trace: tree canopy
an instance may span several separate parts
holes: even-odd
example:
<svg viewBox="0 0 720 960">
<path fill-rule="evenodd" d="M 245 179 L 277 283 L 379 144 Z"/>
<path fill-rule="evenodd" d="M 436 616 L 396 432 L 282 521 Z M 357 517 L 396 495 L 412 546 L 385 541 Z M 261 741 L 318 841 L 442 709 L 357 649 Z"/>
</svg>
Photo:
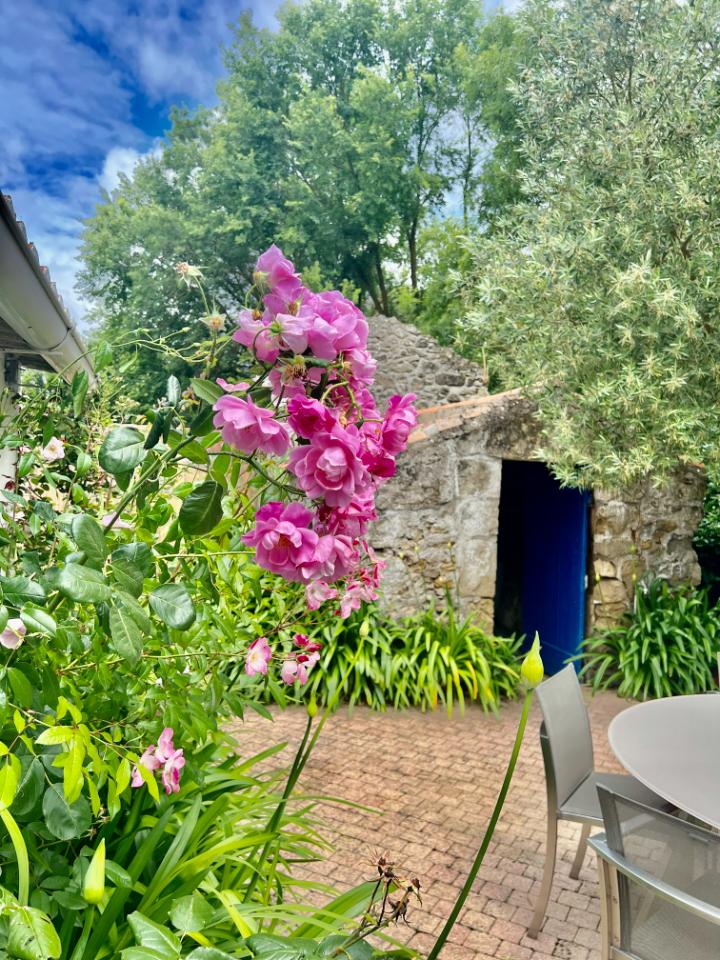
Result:
<svg viewBox="0 0 720 960">
<path fill-rule="evenodd" d="M 522 25 L 534 55 L 515 86 L 523 156 L 522 197 L 492 233 L 475 237 L 469 314 L 462 333 L 464 348 L 482 350 L 504 386 L 524 385 L 537 401 L 544 435 L 542 455 L 567 483 L 625 485 L 648 474 L 660 475 L 687 461 L 718 465 L 720 358 L 720 261 L 717 250 L 720 215 L 720 4 L 715 0 L 683 4 L 672 0 L 577 0 L 553 3 L 531 0 Z"/>
<path fill-rule="evenodd" d="M 481 184 L 489 149 L 502 127 L 514 124 L 514 107 L 504 85 L 516 59 L 512 21 L 503 15 L 486 23 L 475 0 L 312 0 L 282 7 L 277 31 L 257 29 L 249 16 L 242 16 L 226 54 L 227 76 L 220 84 L 217 107 L 192 113 L 177 111 L 162 151 L 145 159 L 98 208 L 84 232 L 82 291 L 95 302 L 105 333 L 130 341 L 143 328 L 183 349 L 192 340 L 189 331 L 205 308 L 187 290 L 177 291 L 172 264 L 185 260 L 202 267 L 211 294 L 224 309 L 233 309 L 243 300 L 256 256 L 272 242 L 278 242 L 304 271 L 312 266 L 319 283 L 346 284 L 369 309 L 391 313 L 397 289 L 405 283 L 416 303 L 421 299 L 424 273 L 423 229 L 439 217 L 455 216 L 467 226 L 484 214 Z M 183 362 L 179 354 L 161 367 L 155 358 L 140 364 L 137 393 L 158 393 L 168 372 L 181 373 Z M 513 189 L 497 170 L 498 196 L 490 203 L 494 210 Z"/>
</svg>

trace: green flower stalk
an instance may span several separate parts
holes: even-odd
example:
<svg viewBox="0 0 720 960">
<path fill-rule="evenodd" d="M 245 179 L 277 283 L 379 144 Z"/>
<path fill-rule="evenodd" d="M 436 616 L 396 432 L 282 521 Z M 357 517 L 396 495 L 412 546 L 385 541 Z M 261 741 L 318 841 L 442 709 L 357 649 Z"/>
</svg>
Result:
<svg viewBox="0 0 720 960">
<path fill-rule="evenodd" d="M 102 902 L 105 892 L 105 862 L 106 856 L 105 839 L 102 839 L 94 853 L 84 879 L 83 888 L 83 898 L 87 903 L 96 905 Z"/>
<path fill-rule="evenodd" d="M 521 674 L 527 685 L 521 716 L 506 773 L 489 823 L 477 854 L 464 885 L 458 897 L 447 921 L 426 960 L 436 960 L 445 944 L 450 933 L 457 920 L 471 890 L 490 844 L 503 807 L 517 762 L 529 714 L 534 688 L 543 679 L 544 669 L 539 651 L 540 646 L 539 637 L 536 633 L 532 646 L 521 666 Z"/>
</svg>

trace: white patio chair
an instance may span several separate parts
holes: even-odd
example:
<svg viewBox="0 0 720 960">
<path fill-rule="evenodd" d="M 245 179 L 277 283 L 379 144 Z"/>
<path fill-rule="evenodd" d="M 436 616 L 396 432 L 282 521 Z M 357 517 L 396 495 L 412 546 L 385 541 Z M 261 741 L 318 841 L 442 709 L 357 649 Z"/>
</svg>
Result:
<svg viewBox="0 0 720 960">
<path fill-rule="evenodd" d="M 652 806 L 667 809 L 668 805 L 658 796 L 646 788 L 630 775 L 595 772 L 592 739 L 587 711 L 575 669 L 570 664 L 543 682 L 535 689 L 543 717 L 540 735 L 545 771 L 547 795 L 547 834 L 545 862 L 541 886 L 528 935 L 536 939 L 543 923 L 554 877 L 557 847 L 557 826 L 559 819 L 583 824 L 580 839 L 570 873 L 570 877 L 577 878 L 583 863 L 590 829 L 603 823 L 596 787 L 603 785 Z"/>
<path fill-rule="evenodd" d="M 603 960 L 716 960 L 720 955 L 720 836 L 688 822 L 600 787 L 598 791 L 607 833 L 591 838 L 590 844 L 597 854 L 600 873 Z"/>
</svg>

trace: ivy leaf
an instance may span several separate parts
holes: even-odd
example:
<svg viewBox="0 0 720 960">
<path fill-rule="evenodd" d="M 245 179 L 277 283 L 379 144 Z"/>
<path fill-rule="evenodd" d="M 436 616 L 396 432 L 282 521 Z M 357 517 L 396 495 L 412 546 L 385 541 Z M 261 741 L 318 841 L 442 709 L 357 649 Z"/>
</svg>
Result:
<svg viewBox="0 0 720 960">
<path fill-rule="evenodd" d="M 139 912 L 135 911 L 129 915 L 127 919 L 140 946 L 151 950 L 167 960 L 172 960 L 179 956 L 181 944 L 179 938 L 169 929 L 149 919 Z"/>
<path fill-rule="evenodd" d="M 109 600 L 112 595 L 112 589 L 100 571 L 75 563 L 66 563 L 59 573 L 57 581 L 58 588 L 64 595 L 77 602 L 86 603 L 97 603 Z"/>
<path fill-rule="evenodd" d="M 20 607 L 26 603 L 41 602 L 45 600 L 45 592 L 42 586 L 38 583 L 25 576 L 4 577 L 0 576 L 0 582 L 5 600 L 13 606 Z"/>
<path fill-rule="evenodd" d="M 110 432 L 103 442 L 98 457 L 100 465 L 105 471 L 117 477 L 130 474 L 144 457 L 144 449 L 145 437 L 140 431 L 133 427 L 121 426 Z"/>
<path fill-rule="evenodd" d="M 51 784 L 46 790 L 43 797 L 43 814 L 47 828 L 52 835 L 58 839 L 66 841 L 80 837 L 87 832 L 91 824 L 91 814 L 89 805 L 86 799 L 81 796 L 72 804 L 68 803 L 61 788 L 56 784 Z"/>
<path fill-rule="evenodd" d="M 192 490 L 184 500 L 179 512 L 179 524 L 183 533 L 190 535 L 202 535 L 213 529 L 222 518 L 222 498 L 224 491 L 220 484 L 211 480 L 203 483 Z"/>
<path fill-rule="evenodd" d="M 198 398 L 212 405 L 223 395 L 223 391 L 221 387 L 214 382 L 197 378 L 191 379 L 191 386 L 194 393 Z"/>
<path fill-rule="evenodd" d="M 168 584 L 158 588 L 150 594 L 149 600 L 150 606 L 157 616 L 167 625 L 176 629 L 186 629 L 194 622 L 195 612 L 192 600 L 185 586 L 181 584 Z"/>
<path fill-rule="evenodd" d="M 33 907 L 18 906 L 11 912 L 8 931 L 7 952 L 20 960 L 57 960 L 61 955 L 61 944 L 60 939 L 52 923 L 45 913 Z"/>
<path fill-rule="evenodd" d="M 173 902 L 170 912 L 170 919 L 174 927 L 183 934 L 202 931 L 212 920 L 215 912 L 212 906 L 196 891 L 191 895 L 182 897 Z"/>
<path fill-rule="evenodd" d="M 71 534 L 79 549 L 84 553 L 89 564 L 101 570 L 108 552 L 103 529 L 95 519 L 85 514 L 79 514 L 73 517 L 71 524 Z"/>
<path fill-rule="evenodd" d="M 112 647 L 117 653 L 131 664 L 136 663 L 141 655 L 143 644 L 142 634 L 136 622 L 124 607 L 112 605 L 109 612 L 109 621 Z"/>
</svg>

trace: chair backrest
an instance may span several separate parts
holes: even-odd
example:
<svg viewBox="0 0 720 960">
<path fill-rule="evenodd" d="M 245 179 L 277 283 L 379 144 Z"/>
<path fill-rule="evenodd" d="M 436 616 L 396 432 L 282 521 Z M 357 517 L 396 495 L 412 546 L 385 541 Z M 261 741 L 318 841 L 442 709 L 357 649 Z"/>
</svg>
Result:
<svg viewBox="0 0 720 960">
<path fill-rule="evenodd" d="M 622 860 L 618 868 L 619 930 L 620 948 L 639 960 L 702 960 L 720 957 L 720 836 L 599 786 L 598 791 L 605 824 L 607 846 Z"/>
<path fill-rule="evenodd" d="M 546 775 L 553 778 L 557 793 L 557 802 L 560 807 L 593 770 L 594 766 L 592 739 L 587 711 L 575 669 L 572 665 L 568 665 L 557 673 L 540 683 L 536 689 L 536 696 L 542 712 L 544 724 L 544 734 L 547 739 L 547 748 L 543 752 L 547 766 L 549 756 L 552 769 L 546 771 Z"/>
</svg>

